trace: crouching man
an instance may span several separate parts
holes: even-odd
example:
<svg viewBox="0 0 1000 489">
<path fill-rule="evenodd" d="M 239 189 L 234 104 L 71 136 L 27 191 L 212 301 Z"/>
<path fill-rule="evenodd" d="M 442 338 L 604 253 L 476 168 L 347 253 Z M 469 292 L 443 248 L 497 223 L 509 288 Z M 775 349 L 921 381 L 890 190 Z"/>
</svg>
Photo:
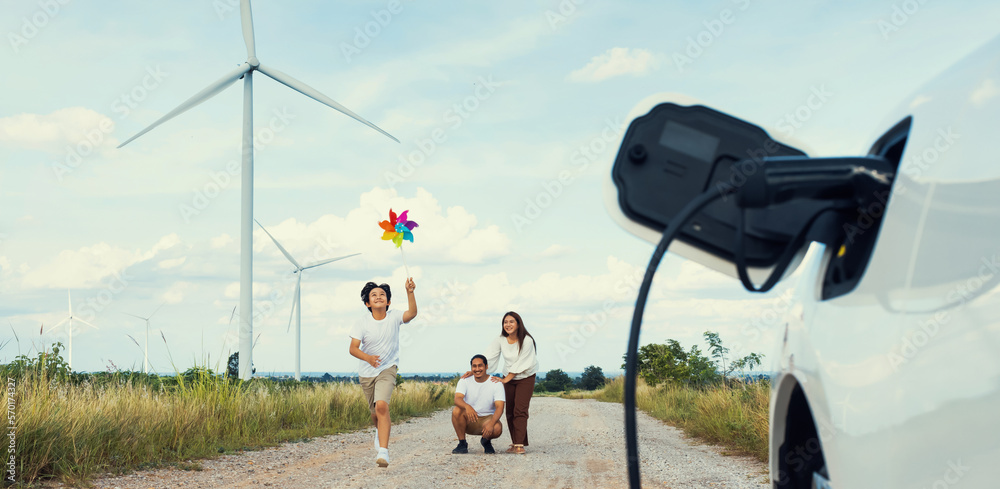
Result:
<svg viewBox="0 0 1000 489">
<path fill-rule="evenodd" d="M 487 360 L 484 355 L 478 354 L 471 359 L 471 377 L 461 379 L 456 386 L 455 405 L 452 414 L 452 422 L 459 440 L 458 444 L 452 453 L 461 454 L 468 453 L 467 435 L 481 436 L 481 443 L 485 453 L 491 454 L 496 453 L 490 441 L 502 435 L 501 415 L 504 411 L 505 395 L 503 384 L 487 374 Z"/>
</svg>

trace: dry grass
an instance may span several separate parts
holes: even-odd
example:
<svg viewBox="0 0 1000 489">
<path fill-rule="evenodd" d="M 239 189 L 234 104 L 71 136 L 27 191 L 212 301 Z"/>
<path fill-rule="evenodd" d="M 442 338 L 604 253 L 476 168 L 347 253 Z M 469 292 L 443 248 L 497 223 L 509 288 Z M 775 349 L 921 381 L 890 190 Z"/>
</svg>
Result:
<svg viewBox="0 0 1000 489">
<path fill-rule="evenodd" d="M 359 386 L 348 384 L 300 384 L 289 386 L 269 381 L 239 382 L 216 376 L 204 375 L 176 386 L 156 388 L 126 380 L 77 384 L 53 381 L 43 376 L 30 375 L 18 380 L 15 390 L 16 409 L 16 474 L 20 482 L 55 479 L 74 484 L 82 483 L 103 472 L 120 473 L 143 467 L 186 464 L 187 460 L 214 456 L 222 453 L 274 445 L 278 443 L 362 428 L 370 425 L 369 412 Z M 451 405 L 453 401 L 453 387 L 415 382 L 405 382 L 394 391 L 391 412 L 394 421 L 427 414 Z"/>
<path fill-rule="evenodd" d="M 637 388 L 636 397 L 638 408 L 654 417 L 683 430 L 686 434 L 710 443 L 727 447 L 739 453 L 751 455 L 762 461 L 767 461 L 768 456 L 769 404 L 770 387 L 765 381 L 741 387 L 718 386 L 705 388 L 690 387 L 677 384 L 668 384 L 656 388 L 648 386 L 640 379 Z M 619 377 L 611 381 L 602 389 L 594 391 L 574 391 L 561 396 L 572 399 L 591 398 L 608 402 L 623 402 L 624 379 Z"/>
</svg>

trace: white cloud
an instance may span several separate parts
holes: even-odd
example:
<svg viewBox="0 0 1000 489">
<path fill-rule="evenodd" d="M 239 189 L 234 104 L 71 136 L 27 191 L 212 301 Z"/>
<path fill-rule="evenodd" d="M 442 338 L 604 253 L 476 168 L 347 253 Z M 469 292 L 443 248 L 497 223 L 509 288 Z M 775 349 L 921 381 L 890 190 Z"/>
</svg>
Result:
<svg viewBox="0 0 1000 489">
<path fill-rule="evenodd" d="M 463 305 L 464 312 L 471 314 L 482 313 L 494 313 L 501 309 L 505 310 L 521 308 L 548 308 L 561 305 L 572 305 L 582 308 L 579 312 L 602 307 L 605 300 L 618 301 L 633 299 L 636 288 L 630 284 L 637 284 L 636 275 L 641 279 L 641 269 L 633 266 L 613 256 L 609 256 L 606 261 L 607 273 L 595 275 L 577 275 L 569 276 L 553 272 L 543 273 L 516 285 L 512 284 L 506 272 L 495 274 L 485 275 L 472 284 L 468 292 L 469 296 Z"/>
<path fill-rule="evenodd" d="M 988 101 L 996 96 L 1000 91 L 992 79 L 986 79 L 971 94 L 970 101 L 977 106 L 983 106 Z"/>
<path fill-rule="evenodd" d="M 221 235 L 210 239 L 210 246 L 214 249 L 218 249 L 223 248 L 230 244 L 234 241 L 232 237 L 225 233 Z"/>
<path fill-rule="evenodd" d="M 343 215 L 327 214 L 309 224 L 290 219 L 274 224 L 263 222 L 272 236 L 302 265 L 342 255 L 361 252 L 361 256 L 337 262 L 335 266 L 349 269 L 394 268 L 403 264 L 400 252 L 392 243 L 381 239 L 383 231 L 377 223 L 387 219 L 390 208 L 398 214 L 409 209 L 408 217 L 419 224 L 413 232 L 414 242 L 404 242 L 403 246 L 407 263 L 411 269 L 418 265 L 463 263 L 476 264 L 510 254 L 511 239 L 495 225 L 477 228 L 477 218 L 461 206 L 450 207 L 443 211 L 439 202 L 426 189 L 418 188 L 415 197 L 402 197 L 395 190 L 376 188 L 361 195 L 359 206 Z M 282 263 L 287 261 L 268 236 L 258 228 L 254 240 L 254 251 Z"/>
<path fill-rule="evenodd" d="M 253 297 L 255 300 L 268 299 L 272 292 L 277 291 L 268 283 L 255 281 L 253 284 Z M 240 295 L 240 282 L 232 282 L 224 288 L 224 297 L 231 299 L 239 299 Z"/>
<path fill-rule="evenodd" d="M 187 258 L 186 256 L 170 259 L 160 261 L 157 266 L 161 269 L 167 269 L 176 267 L 181 265 L 185 262 Z"/>
<path fill-rule="evenodd" d="M 557 244 L 553 244 L 540 253 L 539 256 L 543 258 L 547 258 L 565 255 L 573 251 L 573 249 L 569 247 Z"/>
<path fill-rule="evenodd" d="M 616 47 L 611 49 L 600 55 L 593 57 L 587 65 L 570 73 L 567 79 L 573 82 L 596 82 L 618 76 L 626 75 L 639 76 L 647 74 L 661 64 L 662 58 L 647 50 Z"/>
<path fill-rule="evenodd" d="M 80 107 L 69 107 L 45 115 L 26 113 L 0 118 L 0 141 L 22 149 L 40 150 L 52 153 L 61 153 L 66 151 L 66 146 L 89 145 L 88 153 L 95 148 L 100 151 L 113 149 L 119 141 L 110 135 L 114 128 L 114 122 L 108 117 L 93 110 Z"/>
<path fill-rule="evenodd" d="M 675 291 L 690 291 L 712 289 L 737 289 L 738 280 L 689 260 L 683 260 L 679 267 L 679 272 L 662 281 L 668 290 Z"/>
<path fill-rule="evenodd" d="M 483 229 L 474 229 L 456 243 L 449 251 L 452 258 L 458 262 L 467 263 L 480 263 L 490 258 L 506 255 L 509 251 L 511 240 L 500 231 L 498 226 L 494 225 Z"/>
<path fill-rule="evenodd" d="M 182 302 L 186 293 L 196 288 L 195 283 L 180 281 L 174 283 L 162 296 L 162 300 L 167 304 L 178 304 Z"/>
<path fill-rule="evenodd" d="M 128 267 L 140 262 L 152 259 L 160 252 L 177 245 L 181 242 L 175 233 L 162 237 L 150 250 L 143 252 L 139 250 L 131 251 L 103 242 L 73 250 L 64 250 L 46 263 L 33 270 L 22 267 L 22 273 L 26 272 L 21 285 L 26 288 L 87 288 L 97 285 L 105 278 L 124 271 Z"/>
</svg>

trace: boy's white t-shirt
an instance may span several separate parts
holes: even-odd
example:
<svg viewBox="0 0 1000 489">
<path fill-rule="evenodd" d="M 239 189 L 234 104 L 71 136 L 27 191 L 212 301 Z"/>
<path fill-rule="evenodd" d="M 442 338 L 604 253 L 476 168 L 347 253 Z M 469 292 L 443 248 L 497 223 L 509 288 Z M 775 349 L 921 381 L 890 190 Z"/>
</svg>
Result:
<svg viewBox="0 0 1000 489">
<path fill-rule="evenodd" d="M 481 383 L 476 381 L 474 376 L 460 379 L 455 390 L 456 394 L 463 394 L 465 402 L 472 406 L 479 416 L 489 416 L 494 414 L 495 410 L 495 401 L 500 401 L 505 402 L 505 391 L 501 382 L 495 382 L 489 378 L 485 381 Z"/>
<path fill-rule="evenodd" d="M 383 320 L 375 320 L 370 312 L 355 324 L 350 334 L 351 338 L 361 340 L 360 350 L 365 353 L 379 356 L 381 364 L 376 368 L 371 366 L 368 362 L 361 360 L 358 372 L 360 377 L 375 377 L 382 371 L 394 365 L 398 365 L 399 359 L 399 328 L 403 321 L 403 311 L 389 310 Z"/>
</svg>

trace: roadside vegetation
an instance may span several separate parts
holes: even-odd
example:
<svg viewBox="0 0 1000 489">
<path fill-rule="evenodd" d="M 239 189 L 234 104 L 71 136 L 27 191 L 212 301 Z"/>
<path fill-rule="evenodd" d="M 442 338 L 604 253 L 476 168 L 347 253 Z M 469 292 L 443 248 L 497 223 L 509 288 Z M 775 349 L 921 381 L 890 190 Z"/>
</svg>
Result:
<svg viewBox="0 0 1000 489">
<path fill-rule="evenodd" d="M 652 416 L 681 429 L 689 436 L 767 461 L 768 455 L 769 407 L 770 385 L 768 379 L 746 375 L 761 363 L 763 355 L 755 353 L 729 362 L 728 353 L 717 333 L 707 332 L 703 335 L 710 346 L 706 357 L 696 345 L 685 351 L 677 341 L 669 340 L 664 344 L 651 344 L 640 347 L 636 399 L 638 408 Z M 571 399 L 595 399 L 607 402 L 623 402 L 624 377 L 616 377 L 595 390 L 569 390 L 560 396 Z"/>
<path fill-rule="evenodd" d="M 0 372 L 7 381 L 8 423 L 13 415 L 15 436 L 12 454 L 17 483 L 29 483 L 55 479 L 71 484 L 82 484 L 102 473 L 122 473 L 137 469 L 169 465 L 198 470 L 198 459 L 241 450 L 257 449 L 287 441 L 306 441 L 314 437 L 369 427 L 371 418 L 360 388 L 356 385 L 255 379 L 244 382 L 199 366 L 169 377 L 118 370 L 95 374 L 72 373 L 61 356 L 61 344 L 35 357 L 20 356 L 10 363 L 0 366 Z M 452 386 L 406 381 L 395 389 L 391 411 L 394 422 L 425 415 L 452 405 L 454 395 Z"/>
</svg>

